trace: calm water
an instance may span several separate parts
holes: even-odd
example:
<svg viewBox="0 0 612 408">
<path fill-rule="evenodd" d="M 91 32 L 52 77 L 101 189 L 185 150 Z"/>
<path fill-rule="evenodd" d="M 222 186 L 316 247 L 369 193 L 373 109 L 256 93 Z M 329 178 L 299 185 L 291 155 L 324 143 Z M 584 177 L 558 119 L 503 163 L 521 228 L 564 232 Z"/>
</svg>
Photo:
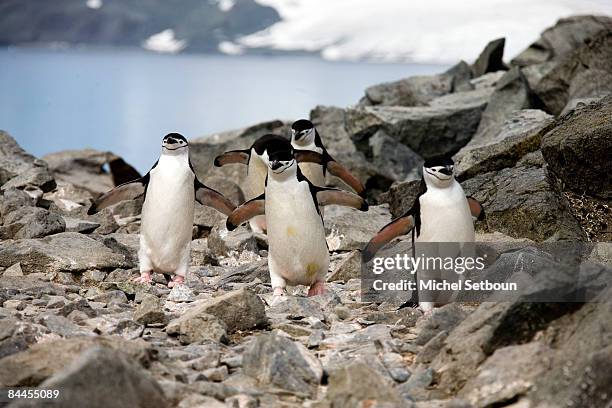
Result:
<svg viewBox="0 0 612 408">
<path fill-rule="evenodd" d="M 246 56 L 235 57 L 191 55 L 169 56 L 138 51 L 9 49 L 0 49 L 0 128 L 11 133 L 25 149 L 38 156 L 59 150 L 89 147 L 117 152 L 143 172 L 157 159 L 161 137 L 172 130 L 191 138 L 249 125 L 265 120 L 307 118 L 311 108 L 319 104 L 345 106 L 357 102 L 368 85 L 398 79 L 411 75 L 435 73 L 444 70 L 444 66 L 329 62 L 313 57 L 280 56 L 270 57 Z"/>
</svg>

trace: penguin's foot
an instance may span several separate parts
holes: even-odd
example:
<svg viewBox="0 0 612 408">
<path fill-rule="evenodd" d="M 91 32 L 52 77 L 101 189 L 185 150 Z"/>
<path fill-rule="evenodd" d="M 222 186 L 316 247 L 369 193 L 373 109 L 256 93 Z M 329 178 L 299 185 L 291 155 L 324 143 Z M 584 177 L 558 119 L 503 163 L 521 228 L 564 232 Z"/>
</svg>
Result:
<svg viewBox="0 0 612 408">
<path fill-rule="evenodd" d="M 149 284 L 152 282 L 151 272 L 149 271 L 147 272 L 141 272 L 141 273 L 140 277 L 134 279 L 134 282 L 140 283 L 144 283 Z"/>
<path fill-rule="evenodd" d="M 419 302 L 419 309 L 423 312 L 423 316 L 427 318 L 432 315 L 434 308 L 434 303 L 432 302 Z"/>
<path fill-rule="evenodd" d="M 326 292 L 325 283 L 322 281 L 317 281 L 311 285 L 308 291 L 308 297 L 325 294 L 324 293 Z"/>
<path fill-rule="evenodd" d="M 177 275 L 173 275 L 173 276 L 168 284 L 169 289 L 178 285 L 184 284 L 185 280 L 183 276 Z"/>
<path fill-rule="evenodd" d="M 281 287 L 275 287 L 273 291 L 273 294 L 275 297 L 280 296 L 286 296 L 286 292 L 285 288 Z"/>
</svg>

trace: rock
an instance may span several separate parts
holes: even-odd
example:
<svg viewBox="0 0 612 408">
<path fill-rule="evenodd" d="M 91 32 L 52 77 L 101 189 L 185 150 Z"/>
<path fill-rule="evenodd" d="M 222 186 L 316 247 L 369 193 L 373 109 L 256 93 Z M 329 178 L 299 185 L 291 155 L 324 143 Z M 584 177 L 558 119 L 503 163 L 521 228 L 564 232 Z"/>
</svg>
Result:
<svg viewBox="0 0 612 408">
<path fill-rule="evenodd" d="M 226 272 L 219 276 L 218 280 L 216 281 L 216 285 L 220 287 L 230 283 L 249 283 L 258 278 L 262 283 L 270 283 L 270 278 L 267 259 L 262 259 L 231 268 Z"/>
<path fill-rule="evenodd" d="M 328 277 L 327 282 L 342 281 L 346 282 L 352 279 L 361 277 L 361 253 L 358 251 L 352 251 L 347 257 L 340 262 Z"/>
<path fill-rule="evenodd" d="M 86 220 L 69 217 L 64 216 L 63 219 L 65 223 L 65 230 L 68 232 L 76 232 L 80 233 L 87 234 L 94 232 L 100 225 L 99 223 Z"/>
<path fill-rule="evenodd" d="M 151 346 L 143 341 L 128 341 L 115 337 L 99 336 L 95 337 L 77 337 L 69 339 L 41 342 L 33 345 L 27 350 L 11 355 L 0 360 L 0 384 L 4 387 L 39 386 L 43 381 L 59 372 L 76 359 L 83 351 L 96 347 L 103 347 L 121 351 L 142 364 L 150 363 Z"/>
<path fill-rule="evenodd" d="M 379 130 L 373 136 L 368 139 L 369 147 L 369 153 L 367 156 L 378 170 L 380 174 L 390 180 L 397 181 L 402 181 L 408 178 L 420 178 L 421 169 L 424 162 L 423 158 L 417 154 L 408 147 L 400 143 L 395 139 L 386 134 L 384 130 Z"/>
<path fill-rule="evenodd" d="M 467 317 L 468 313 L 460 308 L 457 303 L 451 303 L 438 308 L 434 309 L 432 314 L 427 318 L 422 320 L 417 324 L 416 328 L 419 332 L 414 342 L 419 345 L 424 345 L 442 331 L 450 332 L 462 321 Z"/>
<path fill-rule="evenodd" d="M 194 225 L 207 229 L 212 229 L 215 225 L 220 224 L 227 218 L 222 214 L 216 210 L 210 207 L 204 206 L 196 202 L 195 207 L 194 221 Z M 234 204 L 238 204 L 235 201 Z"/>
<path fill-rule="evenodd" d="M 94 197 L 94 194 L 84 188 L 76 186 L 65 181 L 59 180 L 57 182 L 57 186 L 53 191 L 46 193 L 43 197 L 44 199 L 52 202 L 57 208 L 60 211 L 67 214 L 76 211 L 82 210 L 89 207 Z"/>
<path fill-rule="evenodd" d="M 366 217 L 358 210 L 352 208 L 336 206 L 327 208 L 324 214 L 324 221 L 327 237 L 328 246 L 331 251 L 342 251 L 362 249 L 369 240 L 385 225 L 390 221 L 390 216 L 389 211 L 386 205 L 380 206 L 370 206 Z"/>
<path fill-rule="evenodd" d="M 405 383 L 401 384 L 397 387 L 401 395 L 408 400 L 419 400 L 428 399 L 426 388 L 432 383 L 434 371 L 430 368 L 421 368 L 416 370 Z"/>
<path fill-rule="evenodd" d="M 258 336 L 251 347 L 245 351 L 243 359 L 243 367 L 244 373 L 256 379 L 259 383 L 280 388 L 284 390 L 306 395 L 313 398 L 321 381 L 323 370 L 319 361 L 301 344 L 274 334 Z"/>
<path fill-rule="evenodd" d="M 80 355 L 68 366 L 40 385 L 44 388 L 61 390 L 59 397 L 54 401 L 58 406 L 73 407 L 83 406 L 94 407 L 134 407 L 138 406 L 157 407 L 167 407 L 168 403 L 159 385 L 146 371 L 126 355 L 117 350 L 101 347 L 95 347 L 84 352 Z M 45 400 L 39 399 L 15 404 L 15 406 L 39 407 L 48 406 Z"/>
<path fill-rule="evenodd" d="M 148 294 L 143 296 L 140 304 L 136 308 L 134 312 L 134 320 L 138 323 L 145 325 L 160 323 L 164 323 L 166 319 L 165 313 L 164 313 L 160 299 L 156 296 Z"/>
<path fill-rule="evenodd" d="M 228 333 L 232 333 L 239 330 L 249 330 L 259 326 L 265 326 L 267 321 L 265 315 L 264 304 L 258 296 L 248 289 L 242 289 L 233 291 L 204 302 L 189 309 L 180 317 L 173 322 L 179 325 L 184 321 L 196 319 L 203 314 L 210 314 L 216 317 L 226 325 Z"/>
<path fill-rule="evenodd" d="M 7 268 L 2 275 L 5 277 L 13 277 L 24 276 L 20 263 L 17 263 Z"/>
<path fill-rule="evenodd" d="M 473 77 L 478 77 L 489 72 L 493 72 L 506 69 L 505 65 L 503 62 L 503 55 L 505 42 L 505 38 L 500 38 L 489 42 L 479 56 L 472 66 L 472 71 Z"/>
<path fill-rule="evenodd" d="M 48 163 L 54 175 L 58 180 L 86 190 L 96 196 L 105 193 L 115 186 L 140 177 L 139 173 L 119 157 L 110 152 L 104 152 L 91 149 L 85 149 L 83 150 L 70 150 L 49 154 L 42 158 Z M 109 164 L 110 173 L 106 172 L 103 167 Z"/>
<path fill-rule="evenodd" d="M 328 106 L 317 106 L 310 113 L 310 119 L 316 127 L 329 154 L 352 173 L 358 179 L 367 187 L 368 197 L 371 201 L 382 191 L 386 190 L 393 181 L 380 173 L 376 167 L 366 159 L 366 154 L 369 154 L 369 145 L 365 142 L 362 151 L 358 150 L 348 133 L 345 126 L 347 113 L 346 109 Z M 346 185 L 338 178 L 328 174 L 326 184 L 351 191 L 350 187 Z"/>
<path fill-rule="evenodd" d="M 606 199 L 612 198 L 612 167 L 609 154 L 612 149 L 612 125 L 610 119 L 612 112 L 612 96 L 605 98 L 600 102 L 589 105 L 571 112 L 559 119 L 542 138 L 542 153 L 551 171 L 561 179 L 568 188 L 579 194 L 586 193 Z"/>
<path fill-rule="evenodd" d="M 468 381 L 459 393 L 460 397 L 464 398 L 478 408 L 493 406 L 497 404 L 515 400 L 529 391 L 534 385 L 536 379 L 549 370 L 548 362 L 553 352 L 550 348 L 538 342 L 533 342 L 526 344 L 506 347 L 496 350 L 480 367 L 476 376 Z"/>
<path fill-rule="evenodd" d="M 464 386 L 468 380 L 474 377 L 480 364 L 497 349 L 508 346 L 529 342 L 538 331 L 562 316 L 571 314 L 581 306 L 570 303 L 530 303 L 518 301 L 514 302 L 501 302 L 483 303 L 452 330 L 444 341 L 444 345 L 429 366 L 436 372 L 437 390 L 441 392 L 453 394 Z"/>
<path fill-rule="evenodd" d="M 63 337 L 72 337 L 80 335 L 94 335 L 94 333 L 78 326 L 68 319 L 60 315 L 47 314 L 40 317 L 40 323 L 48 328 L 51 332 Z"/>
<path fill-rule="evenodd" d="M 584 234 L 578 222 L 571 213 L 567 199 L 559 194 L 550 181 L 545 169 L 521 165 L 510 168 L 506 168 L 496 173 L 492 172 L 479 175 L 462 183 L 465 193 L 480 201 L 485 209 L 486 217 L 485 221 L 489 229 L 500 232 L 512 237 L 526 238 L 536 241 L 542 241 L 548 239 L 571 239 L 580 240 L 584 239 Z"/>
<path fill-rule="evenodd" d="M 489 87 L 470 91 L 454 93 L 434 99 L 429 106 L 421 107 L 372 107 L 352 108 L 348 109 L 346 118 L 347 130 L 357 145 L 362 143 L 382 128 L 387 134 L 408 147 L 426 159 L 441 155 L 449 155 L 456 152 L 468 142 L 477 129 L 482 113 L 486 106 L 493 89 Z"/>
<path fill-rule="evenodd" d="M 38 207 L 22 207 L 10 213 L 4 217 L 4 224 L 0 229 L 0 238 L 4 239 L 41 238 L 50 235 L 65 232 L 66 226 L 64 219 L 59 215 Z"/>
<path fill-rule="evenodd" d="M 493 131 L 476 134 L 473 139 L 453 157 L 455 164 L 455 173 L 458 180 L 464 180 L 486 172 L 497 171 L 507 167 L 512 167 L 526 154 L 539 148 L 542 136 L 540 131 L 552 122 L 552 117 L 541 110 L 520 110 L 511 115 L 501 126 L 497 127 L 497 131 Z"/>
<path fill-rule="evenodd" d="M 125 256 L 113 252 L 107 247 L 95 240 L 81 234 L 65 232 L 40 239 L 28 239 L 0 242 L 0 266 L 8 267 L 20 261 L 23 272 L 27 274 L 40 271 L 77 272 L 93 269 L 129 268 L 135 266 L 125 260 Z"/>
<path fill-rule="evenodd" d="M 415 200 L 419 193 L 421 184 L 421 180 L 413 180 L 394 184 L 385 195 L 381 197 L 381 201 L 388 203 L 392 218 L 396 218 L 402 215 L 411 208 Z"/>
<path fill-rule="evenodd" d="M 8 216 L 12 212 L 21 209 L 21 208 L 34 206 L 36 203 L 34 199 L 28 194 L 24 191 L 13 187 L 14 188 L 9 188 L 3 191 L 2 198 L 0 202 L 0 215 L 3 219 Z"/>
<path fill-rule="evenodd" d="M 173 302 L 192 302 L 195 298 L 193 291 L 186 285 L 178 285 L 173 287 L 168 296 L 166 300 Z"/>
<path fill-rule="evenodd" d="M 390 385 L 387 379 L 380 374 L 363 363 L 354 363 L 333 371 L 329 375 L 328 388 L 325 400 L 329 401 L 334 408 L 346 408 L 376 404 L 383 404 L 380 406 L 401 406 L 401 399 Z M 384 405 L 385 403 L 393 405 Z"/>
<path fill-rule="evenodd" d="M 225 224 L 225 220 L 214 227 L 213 228 L 208 238 L 208 246 L 213 255 L 222 256 L 227 256 L 231 254 L 236 254 L 245 251 L 257 252 L 257 242 L 253 233 L 245 227 L 239 228 L 231 232 L 226 229 Z"/>
<path fill-rule="evenodd" d="M 556 115 L 560 114 L 568 105 L 572 106 L 576 104 L 575 100 L 597 98 L 612 93 L 612 29 L 601 33 L 574 51 L 564 57 L 562 61 L 543 77 L 534 90 L 548 111 Z"/>
<path fill-rule="evenodd" d="M 0 185 L 3 191 L 12 187 L 23 189 L 28 186 L 34 186 L 38 187 L 44 192 L 50 191 L 55 188 L 56 184 L 54 179 L 49 171 L 47 164 L 41 160 L 36 158 L 23 150 L 9 134 L 0 130 Z"/>
<path fill-rule="evenodd" d="M 41 336 L 47 332 L 47 329 L 41 326 L 23 322 L 11 317 L 6 317 L 0 320 L 0 359 L 25 350 L 31 345 L 36 343 Z"/>
<path fill-rule="evenodd" d="M 453 92 L 455 87 L 462 82 L 467 82 L 471 77 L 471 72 L 468 65 L 463 61 L 442 74 L 426 76 L 415 76 L 392 82 L 384 83 L 367 88 L 365 92 L 365 96 L 358 105 L 365 106 L 377 105 L 388 106 L 425 106 L 430 102 L 437 97 L 449 94 Z"/>
<path fill-rule="evenodd" d="M 529 66 L 547 61 L 560 59 L 583 45 L 585 41 L 591 39 L 602 31 L 612 30 L 612 18 L 604 16 L 596 16 L 586 15 L 584 16 L 573 16 L 561 19 L 552 27 L 547 28 L 542 34 L 540 38 L 517 56 L 510 62 L 514 65 L 523 66 Z"/>
<path fill-rule="evenodd" d="M 321 306 L 315 299 L 298 296 L 287 296 L 284 300 L 276 303 L 271 306 L 268 311 L 268 315 L 282 315 L 291 320 L 298 320 L 311 317 L 322 321 L 326 320 L 325 312 Z"/>
<path fill-rule="evenodd" d="M 478 89 L 495 87 L 500 80 L 506 75 L 507 71 L 503 70 L 499 70 L 501 71 L 490 72 L 478 77 L 472 79 L 468 82 L 471 86 L 471 89 Z"/>
<path fill-rule="evenodd" d="M 222 342 L 228 342 L 226 325 L 215 316 L 205 313 L 193 314 L 192 312 L 188 317 L 182 316 L 170 322 L 166 328 L 166 332 L 171 335 L 178 335 L 180 342 L 184 344 L 200 344 L 207 341 Z"/>
<path fill-rule="evenodd" d="M 535 104 L 532 101 L 533 97 L 526 78 L 518 67 L 514 67 L 504 74 L 495 85 L 495 89 L 483 113 L 475 135 L 471 142 L 475 139 L 487 139 L 498 133 L 500 128 L 505 121 L 518 111 L 530 108 Z"/>
</svg>

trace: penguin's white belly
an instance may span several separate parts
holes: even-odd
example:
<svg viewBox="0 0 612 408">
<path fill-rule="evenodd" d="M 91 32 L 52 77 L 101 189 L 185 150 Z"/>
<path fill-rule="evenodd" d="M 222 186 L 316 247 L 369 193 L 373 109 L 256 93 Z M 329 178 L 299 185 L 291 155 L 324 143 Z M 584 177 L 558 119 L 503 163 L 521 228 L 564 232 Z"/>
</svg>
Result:
<svg viewBox="0 0 612 408">
<path fill-rule="evenodd" d="M 323 279 L 328 269 L 329 263 L 329 252 L 326 244 L 324 227 L 320 216 L 317 211 L 307 183 L 303 181 L 287 183 L 269 183 L 266 189 L 266 200 L 265 205 L 266 221 L 268 229 L 269 261 L 277 272 L 291 285 L 310 285 L 316 281 Z"/>
<path fill-rule="evenodd" d="M 251 152 L 251 158 L 249 162 L 247 175 L 242 185 L 243 192 L 247 201 L 257 197 L 264 193 L 265 187 L 265 182 L 267 175 L 267 166 L 260 158 L 256 156 L 254 152 Z M 256 232 L 262 232 L 266 229 L 265 218 L 264 216 L 254 216 L 249 222 L 253 231 Z"/>
<path fill-rule="evenodd" d="M 424 242 L 473 242 L 475 239 L 475 235 L 472 217 L 469 208 L 465 195 L 459 183 L 448 189 L 435 189 L 429 190 L 420 197 L 420 205 L 421 219 L 420 234 L 417 238 L 417 241 Z"/>
<path fill-rule="evenodd" d="M 305 177 L 313 184 L 317 186 L 324 187 L 326 183 L 325 181 L 325 177 L 323 173 L 323 168 L 321 165 L 314 163 L 300 163 L 299 167 Z"/>
<path fill-rule="evenodd" d="M 192 230 L 194 214 L 194 176 L 188 167 L 175 165 L 171 163 L 166 163 L 153 169 L 142 211 L 141 238 L 143 248 L 150 260 L 155 270 L 159 272 L 174 273 L 189 252 L 192 235 Z"/>
</svg>

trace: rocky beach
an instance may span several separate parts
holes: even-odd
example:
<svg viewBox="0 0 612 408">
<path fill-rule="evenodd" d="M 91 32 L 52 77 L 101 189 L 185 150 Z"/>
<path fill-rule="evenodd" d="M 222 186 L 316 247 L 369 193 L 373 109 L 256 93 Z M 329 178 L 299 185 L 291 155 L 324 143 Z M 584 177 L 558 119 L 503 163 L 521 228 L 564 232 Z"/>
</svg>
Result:
<svg viewBox="0 0 612 408">
<path fill-rule="evenodd" d="M 95 198 L 138 173 L 116 153 L 91 150 L 63 151 L 37 158 L 22 149 L 11 134 L 0 132 L 0 388 L 35 387 L 60 390 L 60 399 L 11 401 L 9 407 L 285 407 L 342 408 L 347 407 L 484 408 L 610 407 L 612 403 L 612 56 L 612 17 L 579 16 L 563 19 L 543 32 L 538 40 L 510 61 L 504 54 L 504 38 L 491 41 L 472 65 L 461 61 L 443 73 L 375 85 L 365 90 L 363 98 L 350 107 L 316 106 L 309 114 L 330 154 L 360 179 L 367 188 L 370 207 L 365 213 L 346 207 L 327 207 L 323 216 L 331 258 L 326 294 L 307 298 L 305 288 L 294 288 L 286 300 L 272 304 L 266 237 L 243 226 L 228 233 L 223 214 L 196 203 L 190 270 L 185 284 L 168 289 L 166 276 L 154 273 L 154 285 L 137 284 L 141 201 L 124 201 L 93 216 L 87 214 Z M 482 202 L 487 217 L 476 223 L 478 241 L 490 244 L 495 272 L 531 280 L 530 295 L 564 291 L 597 292 L 592 302 L 527 302 L 525 297 L 495 302 L 454 302 L 424 316 L 419 310 L 392 302 L 365 302 L 362 298 L 360 250 L 384 225 L 410 208 L 417 193 L 423 161 L 443 154 L 454 159 L 456 176 L 467 194 Z M 245 200 L 240 185 L 246 174 L 246 166 L 213 167 L 214 157 L 228 150 L 246 148 L 265 133 L 288 135 L 291 121 L 273 120 L 246 128 L 190 140 L 191 160 L 200 180 L 238 204 Z M 578 273 L 545 250 L 547 245 L 579 242 Z M 391 249 L 410 243 L 408 237 L 390 242 Z M 328 184 L 349 189 L 329 175 Z"/>
</svg>

